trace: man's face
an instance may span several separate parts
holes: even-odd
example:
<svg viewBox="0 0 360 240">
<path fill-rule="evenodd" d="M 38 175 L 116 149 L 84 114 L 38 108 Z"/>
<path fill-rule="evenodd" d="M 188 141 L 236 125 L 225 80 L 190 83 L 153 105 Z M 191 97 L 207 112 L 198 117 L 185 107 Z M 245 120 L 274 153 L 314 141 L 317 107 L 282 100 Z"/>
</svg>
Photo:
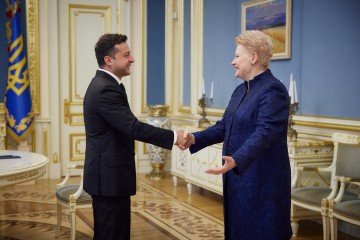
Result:
<svg viewBox="0 0 360 240">
<path fill-rule="evenodd" d="M 123 43 L 115 45 L 116 53 L 113 57 L 110 57 L 109 62 L 109 66 L 111 70 L 112 74 L 113 73 L 121 79 L 121 78 L 125 76 L 130 75 L 131 71 L 130 68 L 131 64 L 135 61 L 133 57 L 127 44 L 128 43 Z"/>
</svg>

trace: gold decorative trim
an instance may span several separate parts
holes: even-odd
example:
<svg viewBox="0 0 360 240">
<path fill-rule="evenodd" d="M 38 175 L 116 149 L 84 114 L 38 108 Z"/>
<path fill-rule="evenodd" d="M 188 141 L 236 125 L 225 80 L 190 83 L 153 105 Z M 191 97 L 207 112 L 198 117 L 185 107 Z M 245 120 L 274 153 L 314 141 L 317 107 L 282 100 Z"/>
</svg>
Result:
<svg viewBox="0 0 360 240">
<path fill-rule="evenodd" d="M 53 163 L 58 163 L 59 161 L 58 155 L 59 154 L 55 153 L 53 155 Z"/>
<path fill-rule="evenodd" d="M 353 144 L 359 144 L 360 142 L 360 136 L 358 135 L 354 135 L 339 133 L 334 133 L 333 138 L 334 141 L 337 142 Z"/>
<path fill-rule="evenodd" d="M 111 10 L 110 6 L 87 5 L 77 4 L 69 4 L 67 9 L 68 13 L 68 29 L 69 33 L 68 38 L 68 47 L 69 45 L 68 51 L 69 83 L 69 101 L 70 107 L 75 103 L 82 105 L 83 98 L 77 93 L 77 81 L 76 77 L 77 73 L 76 56 L 77 58 L 76 52 L 74 49 L 75 44 L 77 40 L 77 36 L 76 31 L 72 31 L 72 29 L 76 29 L 76 17 L 80 14 L 98 14 L 103 20 L 103 27 L 105 32 L 111 32 Z M 93 11 L 87 11 L 91 9 Z M 75 102 L 76 99 L 79 102 Z M 71 34 L 74 32 L 76 34 Z M 74 51 L 74 56 L 72 55 Z M 98 12 L 94 11 L 98 10 Z"/>
<path fill-rule="evenodd" d="M 356 132 L 360 132 L 360 126 L 356 126 L 344 125 L 340 124 L 326 123 L 312 122 L 308 121 L 294 120 L 294 124 L 298 126 L 312 127 L 317 128 L 321 128 L 337 130 L 342 130 Z"/>
<path fill-rule="evenodd" d="M 70 124 L 68 125 L 73 126 L 84 126 L 84 118 L 83 113 L 71 113 L 69 117 L 70 117 Z"/>
<path fill-rule="evenodd" d="M 184 105 L 184 43 L 185 29 L 184 25 L 185 20 L 184 17 L 185 15 L 184 0 L 179 0 L 178 3 L 177 7 L 178 17 L 177 21 L 178 31 L 178 54 L 177 52 L 178 60 L 179 84 L 180 92 L 179 90 L 178 101 L 178 112 L 187 113 L 191 113 L 191 93 L 190 96 L 190 105 Z M 191 19 L 192 19 L 191 12 L 192 5 L 190 3 L 190 25 L 192 24 Z M 191 73 L 190 74 L 190 93 L 194 92 L 191 88 L 192 88 L 191 83 Z M 190 34 L 191 36 L 191 29 L 189 29 Z M 190 50 L 190 56 L 191 54 L 191 48 Z M 190 41 L 191 43 L 191 38 Z"/>
<path fill-rule="evenodd" d="M 298 156 L 290 157 L 290 160 L 294 160 L 298 161 L 301 160 L 305 160 L 306 162 L 310 160 L 309 159 L 318 161 L 321 160 L 329 161 L 329 163 L 331 163 L 333 159 L 333 157 L 329 155 L 328 156 L 326 155 L 318 155 L 310 154 L 308 155 L 302 156 Z"/>
<path fill-rule="evenodd" d="M 32 106 L 34 114 L 40 114 L 40 82 L 39 59 L 39 32 L 38 5 L 38 0 L 27 0 L 26 2 L 27 36 L 27 47 L 28 65 L 28 69 L 30 84 L 30 89 L 32 100 Z"/>
<path fill-rule="evenodd" d="M 323 137 L 330 138 L 333 136 L 330 134 L 324 134 L 318 133 L 314 133 L 303 131 L 301 131 L 297 130 L 298 134 L 301 135 L 306 135 L 310 136 Z M 313 140 L 313 138 L 306 138 L 303 136 L 301 136 L 301 139 L 308 140 Z M 300 139 L 300 137 L 297 138 Z"/>
<path fill-rule="evenodd" d="M 330 141 L 304 141 L 306 142 L 298 141 L 294 142 L 288 141 L 288 146 L 291 147 L 302 147 L 325 146 L 333 146 L 333 143 Z"/>
<path fill-rule="evenodd" d="M 36 132 L 35 128 L 32 128 L 31 133 L 31 148 L 32 150 L 30 151 L 35 152 L 36 152 Z"/>
<path fill-rule="evenodd" d="M 225 111 L 225 109 L 219 108 L 208 108 L 207 111 L 207 115 L 210 116 L 215 116 L 222 117 Z M 219 112 L 216 111 L 216 112 L 213 110 L 218 110 Z M 197 113 L 200 113 L 200 109 L 199 112 Z"/>
<path fill-rule="evenodd" d="M 76 147 L 75 150 L 75 151 L 77 155 L 83 155 L 81 156 L 75 157 L 74 148 L 72 147 L 80 145 L 79 144 L 79 141 L 86 141 L 86 138 L 85 133 L 75 133 L 69 135 L 69 141 L 70 157 L 70 161 L 84 161 L 85 159 L 85 153 L 82 154 Z M 81 137 L 78 139 L 76 139 L 76 137 Z M 82 137 L 84 138 L 81 138 Z"/>
<path fill-rule="evenodd" d="M 46 173 L 46 165 L 38 169 L 23 173 L 11 176 L 5 178 L 1 178 L 1 180 L 4 180 L 8 182 L 8 184 L 1 185 L 0 188 L 1 189 L 5 189 L 15 185 L 15 184 L 19 184 L 27 182 L 35 179 L 42 176 Z"/>
<path fill-rule="evenodd" d="M 148 106 L 149 116 L 152 117 L 166 117 L 169 107 L 165 105 L 154 105 L 152 106 Z"/>
<path fill-rule="evenodd" d="M 307 114 L 297 114 L 293 116 L 305 117 L 310 118 L 332 119 L 341 120 L 357 121 L 360 121 L 360 118 L 349 118 L 335 117 L 323 116 L 319 116 Z"/>
<path fill-rule="evenodd" d="M 13 176 L 7 178 L 7 181 L 10 182 L 21 180 L 25 180 L 28 181 L 28 179 L 32 179 L 40 173 L 39 170 L 35 170 L 21 174 Z"/>
<path fill-rule="evenodd" d="M 75 164 L 75 169 L 84 169 L 84 165 L 82 164 L 77 164 L 76 166 Z"/>
<path fill-rule="evenodd" d="M 203 79 L 203 24 L 203 1 L 196 1 L 192 6 L 196 9 L 191 8 L 191 16 L 195 21 L 196 26 L 191 26 L 191 33 L 193 37 L 194 35 L 194 47 L 191 47 L 191 59 L 196 59 L 194 64 L 191 65 L 198 69 L 197 70 L 192 72 L 195 72 L 194 76 L 195 78 L 197 89 L 197 93 L 199 93 L 200 83 Z M 197 113 L 200 114 L 201 110 L 201 109 L 198 103 L 198 99 L 197 98 L 200 96 L 196 96 L 196 101 L 195 102 L 197 106 Z M 196 49 L 197 51 L 192 54 L 192 49 Z"/>
<path fill-rule="evenodd" d="M 147 147 L 147 143 L 143 143 L 143 152 L 145 155 L 148 154 Z"/>
<path fill-rule="evenodd" d="M 173 33 L 174 27 L 173 14 L 174 10 L 173 1 L 165 1 L 165 27 L 164 32 L 165 44 L 164 49 L 165 47 L 165 64 L 164 68 L 165 74 L 165 79 L 164 86 L 165 84 L 164 100 L 164 104 L 169 106 L 168 113 L 173 113 L 173 97 L 174 93 L 173 82 L 173 77 L 174 73 L 173 68 L 173 58 L 174 60 L 173 51 L 174 46 Z"/>
<path fill-rule="evenodd" d="M 47 141 L 48 133 L 46 126 L 43 130 L 43 155 L 47 156 L 48 152 L 47 142 L 49 141 Z"/>
<path fill-rule="evenodd" d="M 180 105 L 178 109 L 179 112 L 186 113 L 191 113 L 191 109 L 190 106 Z"/>
<path fill-rule="evenodd" d="M 145 74 L 147 70 L 147 67 L 145 63 L 146 53 L 146 51 L 144 51 L 140 54 L 142 55 L 141 63 L 143 67 L 141 72 L 142 86 L 141 93 L 142 91 L 141 98 L 141 111 L 142 113 L 146 113 L 147 109 L 146 102 L 146 93 L 145 89 L 147 88 L 146 80 L 145 79 L 146 75 Z M 145 41 L 147 35 L 147 31 L 146 28 L 147 24 L 145 21 L 145 11 L 144 9 L 148 6 L 146 5 L 147 1 L 141 1 L 140 5 L 141 9 L 141 20 L 142 34 L 142 38 L 141 40 L 143 49 L 147 49 L 147 41 Z"/>
</svg>

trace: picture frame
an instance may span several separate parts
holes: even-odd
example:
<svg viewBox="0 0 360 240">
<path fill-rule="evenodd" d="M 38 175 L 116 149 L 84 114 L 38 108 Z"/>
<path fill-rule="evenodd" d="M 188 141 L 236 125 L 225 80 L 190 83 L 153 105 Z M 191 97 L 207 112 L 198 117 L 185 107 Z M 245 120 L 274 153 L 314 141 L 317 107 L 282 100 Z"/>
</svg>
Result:
<svg viewBox="0 0 360 240">
<path fill-rule="evenodd" d="M 267 34 L 272 38 L 273 46 L 273 60 L 280 59 L 291 59 L 291 14 L 292 6 L 291 8 L 292 0 L 253 0 L 246 2 L 242 2 L 241 25 L 242 32 L 249 30 L 260 30 Z"/>
</svg>

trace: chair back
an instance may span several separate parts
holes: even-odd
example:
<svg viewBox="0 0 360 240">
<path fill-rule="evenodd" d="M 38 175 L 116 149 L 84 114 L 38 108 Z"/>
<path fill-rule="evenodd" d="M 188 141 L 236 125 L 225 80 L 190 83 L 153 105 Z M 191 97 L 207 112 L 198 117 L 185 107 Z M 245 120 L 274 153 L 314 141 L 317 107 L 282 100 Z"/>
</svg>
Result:
<svg viewBox="0 0 360 240">
<path fill-rule="evenodd" d="M 334 161 L 336 162 L 335 175 L 338 176 L 349 177 L 352 179 L 360 179 L 360 135 L 345 134 L 341 133 L 336 133 L 333 135 L 334 145 Z"/>
</svg>

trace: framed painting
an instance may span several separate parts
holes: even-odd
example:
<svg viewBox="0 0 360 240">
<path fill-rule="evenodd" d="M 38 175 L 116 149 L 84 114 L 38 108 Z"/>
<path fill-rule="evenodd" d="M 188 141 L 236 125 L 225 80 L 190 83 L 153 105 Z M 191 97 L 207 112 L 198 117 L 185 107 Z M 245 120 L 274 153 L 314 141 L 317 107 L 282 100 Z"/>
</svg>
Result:
<svg viewBox="0 0 360 240">
<path fill-rule="evenodd" d="M 273 48 L 273 55 L 272 59 L 291 59 L 291 0 L 253 0 L 246 2 L 242 3 L 241 23 L 242 31 L 253 30 L 260 30 L 267 34 L 272 38 Z"/>
</svg>

